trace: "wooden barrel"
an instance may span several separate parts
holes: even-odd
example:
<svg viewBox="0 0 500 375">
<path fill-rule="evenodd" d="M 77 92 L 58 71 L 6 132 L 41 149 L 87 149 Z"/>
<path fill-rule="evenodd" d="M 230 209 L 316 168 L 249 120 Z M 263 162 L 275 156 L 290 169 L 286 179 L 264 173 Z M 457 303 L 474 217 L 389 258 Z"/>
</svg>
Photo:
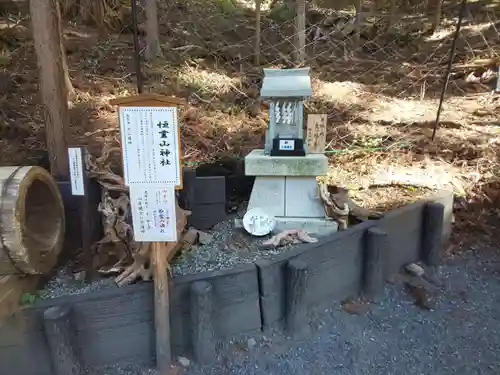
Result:
<svg viewBox="0 0 500 375">
<path fill-rule="evenodd" d="M 56 181 L 44 168 L 34 166 L 14 167 L 0 167 L 0 275 L 13 274 L 44 274 L 53 269 L 63 245 L 65 226 L 64 205 Z"/>
</svg>

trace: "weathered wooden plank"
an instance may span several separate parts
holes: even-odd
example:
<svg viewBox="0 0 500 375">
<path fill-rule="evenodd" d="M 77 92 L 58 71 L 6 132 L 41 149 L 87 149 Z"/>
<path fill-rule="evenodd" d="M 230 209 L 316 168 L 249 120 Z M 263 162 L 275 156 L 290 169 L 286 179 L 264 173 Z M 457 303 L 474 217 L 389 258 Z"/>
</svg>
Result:
<svg viewBox="0 0 500 375">
<path fill-rule="evenodd" d="M 308 114 L 307 121 L 307 153 L 324 153 L 326 144 L 326 138 L 327 114 Z"/>
</svg>

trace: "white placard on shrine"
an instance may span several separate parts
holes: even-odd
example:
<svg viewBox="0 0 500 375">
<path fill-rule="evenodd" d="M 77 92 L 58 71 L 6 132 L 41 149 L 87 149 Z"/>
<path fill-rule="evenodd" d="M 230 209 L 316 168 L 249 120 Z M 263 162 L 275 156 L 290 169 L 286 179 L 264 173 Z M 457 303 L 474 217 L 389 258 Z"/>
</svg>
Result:
<svg viewBox="0 0 500 375">
<path fill-rule="evenodd" d="M 122 149 L 125 183 L 129 186 L 137 185 L 162 186 L 168 185 L 175 186 L 181 185 L 181 176 L 180 153 L 178 120 L 176 107 L 134 107 L 120 106 L 119 115 L 122 145 Z"/>
<path fill-rule="evenodd" d="M 129 189 L 131 205 L 133 229 L 135 241 L 142 242 L 177 242 L 176 219 L 176 208 L 175 189 L 173 185 L 161 187 L 141 185 L 131 185 Z"/>
<path fill-rule="evenodd" d="M 71 189 L 72 195 L 77 196 L 85 196 L 84 178 L 83 173 L 84 173 L 83 164 L 82 152 L 81 148 L 77 147 L 68 148 L 69 166 L 70 173 Z"/>
</svg>

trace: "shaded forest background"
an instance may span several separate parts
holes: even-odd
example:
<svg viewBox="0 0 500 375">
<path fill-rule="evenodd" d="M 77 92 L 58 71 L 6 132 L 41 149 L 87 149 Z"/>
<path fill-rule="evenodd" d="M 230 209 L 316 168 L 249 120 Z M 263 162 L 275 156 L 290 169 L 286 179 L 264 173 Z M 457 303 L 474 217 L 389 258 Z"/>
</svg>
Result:
<svg viewBox="0 0 500 375">
<path fill-rule="evenodd" d="M 328 113 L 327 154 L 330 158 L 331 172 L 329 178 L 354 190 L 369 184 L 378 170 L 406 170 L 446 178 L 457 192 L 456 224 L 490 234 L 498 216 L 499 166 L 498 97 L 495 93 L 499 56 L 500 3 L 496 1 L 469 1 L 458 42 L 439 130 L 434 141 L 430 139 L 460 4 L 455 1 L 432 1 L 422 3 L 410 0 L 363 2 L 325 0 L 306 3 L 306 36 L 303 66 L 311 66 L 314 96 L 306 104 L 307 113 Z M 149 52 L 145 22 L 148 0 L 139 5 L 139 15 L 145 91 L 185 98 L 190 105 L 182 110 L 182 138 L 185 164 L 196 165 L 225 156 L 243 157 L 247 152 L 261 144 L 268 118 L 266 104 L 258 100 L 263 67 L 287 67 L 297 65 L 297 29 L 294 2 L 229 0 L 158 0 L 158 51 Z M 104 144 L 119 144 L 117 114 L 108 100 L 135 93 L 135 83 L 130 2 L 118 0 L 60 0 L 62 42 L 67 65 L 69 113 L 68 143 L 87 145 L 94 155 L 99 155 Z M 28 163 L 48 165 L 43 108 L 38 95 L 38 72 L 27 1 L 1 0 L 0 5 L 0 165 Z"/>
</svg>

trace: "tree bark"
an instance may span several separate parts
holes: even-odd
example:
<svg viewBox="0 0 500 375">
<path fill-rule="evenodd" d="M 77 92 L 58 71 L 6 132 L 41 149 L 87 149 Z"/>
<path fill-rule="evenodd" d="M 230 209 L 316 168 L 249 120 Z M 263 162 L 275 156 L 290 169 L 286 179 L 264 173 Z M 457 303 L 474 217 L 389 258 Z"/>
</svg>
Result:
<svg viewBox="0 0 500 375">
<path fill-rule="evenodd" d="M 396 17 L 397 5 L 396 0 L 390 0 L 390 10 L 388 26 L 388 30 L 389 30 L 393 27 L 396 22 Z"/>
<path fill-rule="evenodd" d="M 254 62 L 256 65 L 260 65 L 260 54 L 261 32 L 261 0 L 255 0 L 256 12 L 256 23 L 255 28 L 256 26 L 255 35 L 255 39 L 254 58 Z"/>
<path fill-rule="evenodd" d="M 162 55 L 161 47 L 159 39 L 158 13 L 157 6 L 157 0 L 146 0 L 145 6 L 146 18 L 146 40 L 147 44 L 146 51 L 146 59 L 150 60 Z"/>
<path fill-rule="evenodd" d="M 432 31 L 435 31 L 439 25 L 441 20 L 442 2 L 442 0 L 435 0 L 431 1 L 431 6 L 432 8 L 430 18 L 431 16 Z"/>
<path fill-rule="evenodd" d="M 296 20 L 295 18 L 296 26 L 296 63 L 300 65 L 304 63 L 306 55 L 305 53 L 306 35 L 306 7 L 305 0 L 296 0 Z"/>
<path fill-rule="evenodd" d="M 363 13 L 362 15 L 363 6 L 363 0 L 357 0 L 354 5 L 355 5 L 356 13 L 355 28 L 355 32 L 353 40 L 354 46 L 354 50 L 358 49 L 360 46 L 360 37 L 363 19 Z"/>
<path fill-rule="evenodd" d="M 60 37 L 60 42 L 61 56 L 64 74 L 65 90 L 66 90 L 67 100 L 71 100 L 74 96 L 75 92 L 70 79 L 65 50 L 63 41 L 64 39 L 63 35 L 62 18 L 60 10 L 60 6 L 58 2 L 57 9 L 58 25 L 58 29 Z"/>
<path fill-rule="evenodd" d="M 44 112 L 45 118 L 46 144 L 49 153 L 51 172 L 56 178 L 67 180 L 69 173 L 69 167 L 66 137 L 66 130 L 69 125 L 68 100 L 68 89 L 66 84 L 65 65 L 63 58 L 62 45 L 60 31 L 60 20 L 57 0 L 30 0 L 30 9 L 35 47 L 39 71 L 40 88 L 42 99 L 42 104 L 46 107 Z"/>
</svg>

